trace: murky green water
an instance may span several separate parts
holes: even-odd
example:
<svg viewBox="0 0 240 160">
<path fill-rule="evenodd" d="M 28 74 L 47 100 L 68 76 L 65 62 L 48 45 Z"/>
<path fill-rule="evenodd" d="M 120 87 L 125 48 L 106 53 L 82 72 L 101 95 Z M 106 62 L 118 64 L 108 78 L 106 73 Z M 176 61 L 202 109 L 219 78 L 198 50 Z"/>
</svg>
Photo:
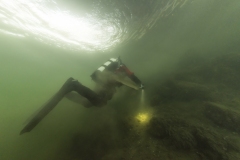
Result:
<svg viewBox="0 0 240 160">
<path fill-rule="evenodd" d="M 65 99 L 31 132 L 20 136 L 19 132 L 23 128 L 25 120 L 55 93 L 68 77 L 73 77 L 77 79 L 83 84 L 91 88 L 95 85 L 90 77 L 91 73 L 109 58 L 120 56 L 127 65 L 146 85 L 145 96 L 157 85 L 162 83 L 166 79 L 166 75 L 174 74 L 178 66 L 178 62 L 181 56 L 187 54 L 200 55 L 207 59 L 229 53 L 240 53 L 240 23 L 239 19 L 240 13 L 240 2 L 236 0 L 139 0 L 118 1 L 112 0 L 69 1 L 55 0 L 38 0 L 34 1 L 24 0 L 0 0 L 0 77 L 0 160 L 17 160 L 22 159 L 26 160 L 59 159 L 101 159 L 104 154 L 100 154 L 101 143 L 107 143 L 95 140 L 105 136 L 94 132 L 103 130 L 104 126 L 110 126 L 111 140 L 118 143 L 122 133 L 122 128 L 117 126 L 119 119 L 125 115 L 134 117 L 139 110 L 138 106 L 141 101 L 141 92 L 130 91 L 126 88 L 120 89 L 110 104 L 104 108 L 84 108 Z M 86 144 L 82 152 L 72 149 L 74 137 L 78 138 L 82 133 Z M 116 152 L 110 148 L 106 159 L 113 159 L 121 157 L 122 152 Z M 140 154 L 131 150 L 131 155 Z M 99 156 L 88 156 L 92 153 Z M 144 102 L 148 105 L 146 100 L 144 96 Z M 155 112 L 149 109 L 149 113 Z M 139 117 L 145 117 L 142 113 Z M 166 156 L 169 160 L 172 156 Z M 98 142 L 95 146 L 94 141 Z"/>
</svg>

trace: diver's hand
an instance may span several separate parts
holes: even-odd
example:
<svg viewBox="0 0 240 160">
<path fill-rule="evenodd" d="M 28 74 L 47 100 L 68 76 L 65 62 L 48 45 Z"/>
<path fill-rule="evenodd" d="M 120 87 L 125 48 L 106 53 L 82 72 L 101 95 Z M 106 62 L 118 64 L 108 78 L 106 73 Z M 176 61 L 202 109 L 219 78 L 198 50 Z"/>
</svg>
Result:
<svg viewBox="0 0 240 160">
<path fill-rule="evenodd" d="M 143 84 L 141 84 L 139 88 L 142 89 L 144 89 L 145 88 Z"/>
</svg>

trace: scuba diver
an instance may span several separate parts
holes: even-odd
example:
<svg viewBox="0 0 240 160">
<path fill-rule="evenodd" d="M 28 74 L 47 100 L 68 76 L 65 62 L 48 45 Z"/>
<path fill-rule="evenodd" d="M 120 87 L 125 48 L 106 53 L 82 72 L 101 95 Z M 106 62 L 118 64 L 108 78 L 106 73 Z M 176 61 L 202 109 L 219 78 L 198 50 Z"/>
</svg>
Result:
<svg viewBox="0 0 240 160">
<path fill-rule="evenodd" d="M 107 104 L 107 101 L 111 100 L 113 96 L 116 91 L 116 88 L 125 85 L 132 88 L 136 90 L 144 89 L 144 86 L 140 80 L 136 77 L 134 73 L 129 70 L 126 65 L 122 63 L 120 57 L 116 58 L 111 58 L 105 63 L 92 73 L 91 78 L 96 84 L 94 91 L 81 84 L 78 80 L 71 78 L 67 79 L 67 80 L 59 90 L 48 102 L 44 104 L 33 118 L 29 121 L 25 127 L 21 130 L 20 135 L 26 132 L 30 132 L 53 108 L 65 97 L 73 102 L 78 103 L 86 107 L 93 107 L 91 106 L 101 107 Z"/>
</svg>

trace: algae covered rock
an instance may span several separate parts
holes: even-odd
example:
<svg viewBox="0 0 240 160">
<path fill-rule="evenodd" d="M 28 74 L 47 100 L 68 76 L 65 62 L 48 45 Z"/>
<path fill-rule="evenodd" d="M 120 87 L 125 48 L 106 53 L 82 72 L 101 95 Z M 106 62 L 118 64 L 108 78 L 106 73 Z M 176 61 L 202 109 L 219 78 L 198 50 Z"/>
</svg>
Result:
<svg viewBox="0 0 240 160">
<path fill-rule="evenodd" d="M 171 144 L 173 147 L 182 149 L 182 148 L 186 149 L 195 148 L 197 143 L 191 132 L 190 126 L 188 124 L 181 120 L 176 118 L 171 119 L 171 118 L 166 119 L 164 118 L 152 118 L 149 124 L 149 126 L 148 130 L 151 136 L 152 136 L 158 139 L 168 139 L 168 143 L 172 143 Z"/>
<path fill-rule="evenodd" d="M 240 159 L 239 149 L 240 149 L 239 141 L 240 125 L 240 105 L 239 101 L 240 87 L 240 54 L 224 54 L 226 55 L 214 56 L 209 59 L 200 61 L 194 56 L 183 57 L 183 62 L 179 66 L 175 73 L 174 73 L 159 86 L 155 88 L 155 92 L 151 95 L 150 100 L 152 106 L 155 107 L 157 113 L 154 118 L 151 119 L 147 130 L 150 136 L 159 141 L 166 146 L 177 149 L 178 151 L 182 149 L 189 151 L 195 151 L 201 159 L 226 160 L 235 160 Z"/>
<path fill-rule="evenodd" d="M 196 149 L 205 156 L 209 158 L 209 159 L 218 160 L 229 160 L 233 159 L 230 157 L 234 157 L 238 156 L 239 148 L 239 144 L 238 146 L 239 141 L 237 138 L 236 140 L 232 137 L 230 137 L 221 133 L 218 132 L 212 129 L 204 127 L 205 126 L 198 126 L 193 130 L 193 134 L 197 142 L 197 147 Z"/>
<path fill-rule="evenodd" d="M 234 141 L 227 140 L 222 135 L 207 127 L 204 127 L 199 125 L 195 125 L 191 124 L 180 118 L 172 117 L 174 118 L 155 118 L 157 117 L 151 119 L 148 128 L 148 132 L 150 135 L 158 140 L 166 142 L 165 144 L 172 148 L 173 147 L 177 149 L 192 150 L 196 150 L 200 154 L 202 158 L 207 159 L 217 159 L 228 160 L 231 153 L 233 151 L 237 152 L 239 150 L 238 145 L 236 145 Z"/>
<path fill-rule="evenodd" d="M 239 111 L 235 111 L 231 109 L 228 109 L 226 106 L 211 102 L 207 102 L 205 105 L 205 113 L 206 117 L 213 121 L 216 124 L 220 126 L 230 130 L 233 131 L 240 133 L 240 115 Z"/>
</svg>

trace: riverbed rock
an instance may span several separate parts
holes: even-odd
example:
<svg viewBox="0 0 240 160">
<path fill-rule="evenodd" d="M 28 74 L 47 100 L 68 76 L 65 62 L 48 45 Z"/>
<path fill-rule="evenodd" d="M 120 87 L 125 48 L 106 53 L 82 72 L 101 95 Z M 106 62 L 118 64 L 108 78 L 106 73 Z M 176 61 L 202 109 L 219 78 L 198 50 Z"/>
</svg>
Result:
<svg viewBox="0 0 240 160">
<path fill-rule="evenodd" d="M 209 102 L 205 103 L 205 113 L 206 117 L 215 123 L 215 124 L 227 129 L 231 130 L 232 131 L 240 133 L 240 112 L 236 110 L 232 109 L 229 108 L 224 105 L 212 102 Z"/>
</svg>

